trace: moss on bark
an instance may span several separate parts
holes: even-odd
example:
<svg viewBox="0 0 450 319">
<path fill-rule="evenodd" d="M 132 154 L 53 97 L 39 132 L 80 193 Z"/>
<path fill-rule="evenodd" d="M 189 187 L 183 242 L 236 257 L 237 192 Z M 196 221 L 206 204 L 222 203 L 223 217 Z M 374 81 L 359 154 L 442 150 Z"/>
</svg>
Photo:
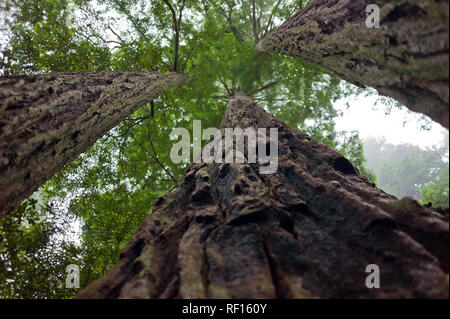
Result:
<svg viewBox="0 0 450 319">
<path fill-rule="evenodd" d="M 380 8 L 380 28 L 366 28 L 366 6 L 374 2 L 370 0 L 316 0 L 292 17 L 260 41 L 257 46 L 258 50 L 284 54 L 305 59 L 335 73 L 345 80 L 361 87 L 374 87 L 381 95 L 390 96 L 414 111 L 424 113 L 448 129 L 449 125 L 449 10 L 448 1 L 427 0 L 423 1 L 406 0 L 384 1 L 375 2 Z"/>
</svg>

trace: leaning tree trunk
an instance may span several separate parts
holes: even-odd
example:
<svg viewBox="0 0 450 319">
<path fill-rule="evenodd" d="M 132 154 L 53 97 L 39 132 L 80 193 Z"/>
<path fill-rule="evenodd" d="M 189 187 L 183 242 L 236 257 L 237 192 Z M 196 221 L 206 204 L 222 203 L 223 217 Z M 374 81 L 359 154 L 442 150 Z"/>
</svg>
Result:
<svg viewBox="0 0 450 319">
<path fill-rule="evenodd" d="M 80 292 L 78 298 L 319 298 L 448 297 L 448 255 L 449 244 L 448 221 L 437 213 L 408 198 L 398 200 L 375 187 L 344 157 L 327 146 L 315 142 L 305 134 L 290 128 L 264 111 L 245 95 L 238 94 L 231 99 L 221 125 L 222 129 L 228 127 L 279 128 L 279 163 L 277 172 L 271 175 L 262 175 L 259 171 L 260 164 L 211 164 L 201 163 L 192 165 L 174 190 L 156 201 L 152 214 L 146 218 L 121 255 L 118 264 L 103 277 Z M 368 264 L 377 264 L 381 271 L 381 288 L 369 290 L 365 284 Z"/>
<path fill-rule="evenodd" d="M 377 89 L 380 94 L 392 97 L 410 109 L 427 115 L 449 129 L 449 8 L 448 1 L 425 0 L 421 1 L 405 0 L 378 1 L 368 0 L 316 0 L 269 34 L 258 43 L 257 48 L 263 51 L 280 53 L 305 59 L 334 72 L 345 80 L 361 87 L 369 86 Z M 380 28 L 368 28 L 365 23 L 367 18 L 365 13 L 367 5 L 376 3 L 380 9 Z"/>
<path fill-rule="evenodd" d="M 78 155 L 86 150 L 90 145 L 138 108 L 170 88 L 182 85 L 187 80 L 185 76 L 173 73 L 166 75 L 154 73 L 106 72 L 83 72 L 79 73 L 56 73 L 44 75 L 9 76 L 0 78 L 0 218 L 14 210 L 45 181 Z"/>
</svg>

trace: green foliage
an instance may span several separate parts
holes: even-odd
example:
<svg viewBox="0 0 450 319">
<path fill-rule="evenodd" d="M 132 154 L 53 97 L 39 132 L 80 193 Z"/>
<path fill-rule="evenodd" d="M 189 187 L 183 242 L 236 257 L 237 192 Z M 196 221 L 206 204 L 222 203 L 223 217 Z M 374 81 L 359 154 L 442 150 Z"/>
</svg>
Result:
<svg viewBox="0 0 450 319">
<path fill-rule="evenodd" d="M 0 298 L 46 298 L 50 297 L 61 298 L 71 297 L 77 290 L 64 288 L 66 271 L 66 266 L 70 264 L 79 264 L 78 257 L 81 251 L 75 244 L 60 237 L 64 235 L 68 236 L 69 230 L 64 227 L 68 221 L 68 216 L 57 213 L 49 207 L 42 211 L 37 209 L 37 201 L 31 198 L 26 201 L 13 213 L 0 220 Z"/>
<path fill-rule="evenodd" d="M 65 0 L 7 0 L 3 8 L 8 18 L 8 32 L 10 40 L 7 46 L 2 49 L 3 63 L 2 68 L 4 74 L 24 74 L 32 72 L 86 71 L 91 70 L 103 70 L 109 68 L 110 58 L 110 52 L 105 43 L 102 44 L 94 40 L 97 33 L 93 29 L 88 30 L 89 36 L 81 31 L 67 25 L 66 21 L 69 11 L 67 7 L 69 1 Z"/>
<path fill-rule="evenodd" d="M 429 182 L 422 186 L 420 190 L 421 194 L 421 202 L 424 206 L 429 203 L 436 207 L 449 207 L 449 167 L 447 166 L 439 172 L 439 174 Z"/>
<path fill-rule="evenodd" d="M 418 199 L 422 196 L 434 196 L 438 201 L 427 199 L 435 205 L 442 204 L 441 198 L 448 197 L 448 192 L 445 196 L 445 179 L 448 184 L 448 139 L 441 148 L 427 149 L 423 149 L 417 146 L 406 144 L 394 145 L 386 143 L 384 140 L 377 140 L 372 138 L 364 141 L 365 155 L 367 159 L 367 167 L 374 171 L 378 178 L 378 186 L 388 193 L 392 194 L 399 198 L 409 196 Z M 433 190 L 441 193 L 432 195 Z M 426 201 L 423 197 L 422 201 Z"/>
</svg>

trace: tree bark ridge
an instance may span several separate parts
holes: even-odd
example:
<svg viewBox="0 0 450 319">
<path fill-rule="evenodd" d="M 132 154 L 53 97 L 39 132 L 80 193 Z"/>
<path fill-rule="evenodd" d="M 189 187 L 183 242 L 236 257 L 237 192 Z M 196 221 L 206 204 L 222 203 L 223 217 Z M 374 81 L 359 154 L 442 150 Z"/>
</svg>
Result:
<svg viewBox="0 0 450 319">
<path fill-rule="evenodd" d="M 103 72 L 57 73 L 42 75 L 8 76 L 0 78 L 0 190 L 0 218 L 18 208 L 19 204 L 30 195 L 49 178 L 111 129 L 141 106 L 170 88 L 180 86 L 186 82 L 186 76 L 173 73 L 165 75 L 159 73 Z"/>
<path fill-rule="evenodd" d="M 306 134 L 290 128 L 264 111 L 245 95 L 238 94 L 231 98 L 220 128 L 279 128 L 279 164 L 277 173 L 265 175 L 259 173 L 261 162 L 237 164 L 200 163 L 191 165 L 175 190 L 163 196 L 156 201 L 151 215 L 145 220 L 121 255 L 119 263 L 103 278 L 91 284 L 78 294 L 78 298 L 415 298 L 419 297 L 448 298 L 448 219 L 408 198 L 398 200 L 378 189 L 370 182 L 344 157 L 327 146 L 316 143 Z M 377 264 L 381 271 L 381 289 L 369 289 L 365 286 L 366 268 L 370 264 Z"/>
</svg>

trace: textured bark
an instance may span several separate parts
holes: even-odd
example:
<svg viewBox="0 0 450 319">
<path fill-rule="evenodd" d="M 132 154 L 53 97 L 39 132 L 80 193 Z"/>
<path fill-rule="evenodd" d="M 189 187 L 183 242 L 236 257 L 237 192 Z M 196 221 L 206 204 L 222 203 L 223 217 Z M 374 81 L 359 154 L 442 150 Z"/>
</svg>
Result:
<svg viewBox="0 0 450 319">
<path fill-rule="evenodd" d="M 138 108 L 170 88 L 182 85 L 186 80 L 185 76 L 175 74 L 112 72 L 83 72 L 79 73 L 58 73 L 43 75 L 14 76 L 0 77 L 0 218 L 17 208 L 21 202 L 34 192 L 39 186 L 75 157 L 86 150 L 90 145 Z"/>
<path fill-rule="evenodd" d="M 78 294 L 78 298 L 360 298 L 412 298 L 419 297 L 448 298 L 448 219 L 408 198 L 398 200 L 378 189 L 357 171 L 347 159 L 327 146 L 314 142 L 305 134 L 290 128 L 264 111 L 246 96 L 238 94 L 231 99 L 220 127 L 276 127 L 279 131 L 279 165 L 276 174 L 260 175 L 259 164 L 211 164 L 201 163 L 191 165 L 175 190 L 158 199 L 150 216 L 146 218 L 128 245 L 121 254 L 119 263 L 101 279 L 91 284 Z M 370 263 L 379 265 L 381 272 L 381 289 L 369 289 L 365 286 L 366 268 Z"/>
<path fill-rule="evenodd" d="M 433 0 L 416 1 L 412 0 L 379 1 L 365 0 L 316 0 L 273 31 L 258 43 L 257 47 L 263 51 L 280 53 L 296 57 L 300 57 L 334 72 L 345 80 L 361 87 L 373 87 L 382 95 L 389 96 L 400 102 L 413 111 L 422 112 L 449 129 L 449 9 L 448 0 L 441 1 Z M 375 2 L 381 9 L 380 18 L 380 28 L 368 29 L 365 24 L 366 18 L 365 9 L 367 5 Z"/>
</svg>

